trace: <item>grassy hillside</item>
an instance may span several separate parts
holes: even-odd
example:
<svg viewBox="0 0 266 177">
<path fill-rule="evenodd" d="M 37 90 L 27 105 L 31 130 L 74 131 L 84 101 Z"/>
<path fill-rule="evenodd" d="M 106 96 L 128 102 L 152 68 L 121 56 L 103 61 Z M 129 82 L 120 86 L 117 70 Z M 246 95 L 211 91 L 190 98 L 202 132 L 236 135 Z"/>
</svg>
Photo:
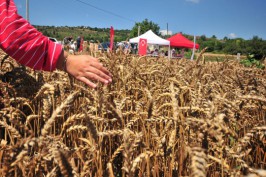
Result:
<svg viewBox="0 0 266 177">
<path fill-rule="evenodd" d="M 103 42 L 105 41 L 109 41 L 109 36 L 110 28 L 95 28 L 80 26 L 76 27 L 60 26 L 62 27 L 48 26 L 34 26 L 45 35 L 50 37 L 54 37 L 61 41 L 67 36 L 71 36 L 75 39 L 78 36 L 83 36 L 85 41 L 86 40 L 91 40 Z M 115 30 L 115 41 L 121 41 L 126 40 L 129 38 L 130 30 Z"/>
</svg>

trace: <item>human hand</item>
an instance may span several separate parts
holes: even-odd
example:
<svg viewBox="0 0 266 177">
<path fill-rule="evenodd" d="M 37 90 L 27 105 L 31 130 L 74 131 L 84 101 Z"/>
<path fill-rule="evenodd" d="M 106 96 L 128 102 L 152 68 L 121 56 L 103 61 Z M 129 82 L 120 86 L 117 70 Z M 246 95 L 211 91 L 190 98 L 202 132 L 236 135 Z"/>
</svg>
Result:
<svg viewBox="0 0 266 177">
<path fill-rule="evenodd" d="M 67 72 L 78 80 L 82 81 L 83 82 L 92 88 L 98 87 L 97 86 L 93 81 L 99 81 L 105 84 L 108 84 L 112 82 L 111 73 L 104 67 L 102 63 L 99 62 L 99 60 L 91 56 L 87 55 L 69 55 L 65 52 L 63 50 L 57 62 L 57 68 L 61 70 L 63 70 Z"/>
<path fill-rule="evenodd" d="M 91 56 L 87 55 L 69 55 L 67 60 L 65 64 L 65 68 L 66 72 L 67 72 L 78 80 L 82 81 L 83 82 L 92 88 L 94 88 L 98 86 L 94 83 L 91 81 L 99 81 L 105 84 L 108 84 L 112 82 L 111 73 L 104 67 L 102 63 L 99 62 L 99 60 Z"/>
</svg>

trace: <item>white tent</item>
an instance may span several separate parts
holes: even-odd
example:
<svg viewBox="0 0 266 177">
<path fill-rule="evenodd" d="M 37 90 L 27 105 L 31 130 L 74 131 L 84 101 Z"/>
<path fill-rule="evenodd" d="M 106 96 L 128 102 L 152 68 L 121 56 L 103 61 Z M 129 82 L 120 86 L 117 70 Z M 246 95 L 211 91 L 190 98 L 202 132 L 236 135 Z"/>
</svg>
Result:
<svg viewBox="0 0 266 177">
<path fill-rule="evenodd" d="M 170 41 L 169 41 L 158 36 L 151 31 L 153 30 L 150 30 L 145 33 L 137 37 L 133 38 L 132 38 L 128 41 L 131 43 L 139 43 L 140 38 L 145 39 L 147 39 L 147 44 L 157 45 L 161 45 L 168 46 L 168 57 L 170 60 Z"/>
<path fill-rule="evenodd" d="M 147 39 L 147 43 L 150 44 L 165 45 L 170 46 L 170 41 L 164 39 L 158 36 L 151 31 L 153 30 L 150 30 L 145 33 L 137 37 L 133 38 L 132 38 L 128 41 L 131 43 L 139 43 L 139 40 L 140 38 Z"/>
</svg>

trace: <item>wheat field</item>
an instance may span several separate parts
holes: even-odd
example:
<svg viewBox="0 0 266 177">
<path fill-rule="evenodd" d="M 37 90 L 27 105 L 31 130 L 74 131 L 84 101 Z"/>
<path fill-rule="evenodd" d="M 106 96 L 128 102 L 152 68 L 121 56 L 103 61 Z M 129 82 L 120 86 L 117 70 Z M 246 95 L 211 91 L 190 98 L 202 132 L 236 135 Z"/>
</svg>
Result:
<svg viewBox="0 0 266 177">
<path fill-rule="evenodd" d="M 15 177 L 33 177 L 37 176 L 56 177 L 62 176 L 85 177 L 166 177 L 189 176 L 193 177 L 248 176 L 266 176 L 266 150 L 266 127 L 265 123 L 266 111 L 266 70 L 254 68 L 245 68 L 236 61 L 230 60 L 222 62 L 205 62 L 200 55 L 195 61 L 183 59 L 179 60 L 174 60 L 119 54 L 95 54 L 111 72 L 113 76 L 113 84 L 107 85 L 100 85 L 94 90 L 75 80 L 63 72 L 57 71 L 51 73 L 36 71 L 21 66 L 1 51 L 0 92 L 0 176 Z"/>
</svg>

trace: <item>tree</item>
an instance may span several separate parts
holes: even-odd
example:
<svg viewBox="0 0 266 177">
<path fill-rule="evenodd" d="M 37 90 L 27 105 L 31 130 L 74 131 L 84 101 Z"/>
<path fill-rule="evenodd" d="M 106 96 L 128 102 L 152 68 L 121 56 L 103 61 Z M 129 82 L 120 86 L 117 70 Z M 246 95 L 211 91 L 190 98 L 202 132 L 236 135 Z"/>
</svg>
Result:
<svg viewBox="0 0 266 177">
<path fill-rule="evenodd" d="M 138 29 L 140 26 L 140 34 L 142 34 L 148 31 L 148 30 L 152 30 L 155 34 L 159 35 L 159 31 L 160 29 L 159 25 L 152 22 L 153 21 L 148 21 L 148 19 L 143 20 L 145 21 L 135 23 L 135 24 L 130 33 L 130 37 L 134 37 L 138 36 Z"/>
<path fill-rule="evenodd" d="M 200 40 L 205 41 L 207 40 L 205 39 L 207 39 L 205 35 L 201 35 L 200 38 Z"/>
<path fill-rule="evenodd" d="M 228 37 L 226 36 L 222 39 L 225 41 L 229 40 L 228 39 Z"/>
<path fill-rule="evenodd" d="M 217 39 L 218 38 L 214 35 L 213 34 L 211 38 L 213 39 Z"/>
<path fill-rule="evenodd" d="M 236 55 L 237 53 L 241 52 L 241 47 L 240 49 L 239 41 L 235 39 L 230 39 L 232 40 L 229 40 L 225 42 L 225 48 L 224 46 L 223 52 L 224 52 L 228 54 Z"/>
<path fill-rule="evenodd" d="M 252 46 L 248 48 L 247 51 L 249 54 L 253 54 L 255 59 L 262 59 L 266 56 L 266 52 L 265 50 L 266 46 L 266 42 L 262 40 L 262 39 L 257 36 L 254 36 L 252 39 L 247 42 L 249 47 L 250 46 Z"/>
<path fill-rule="evenodd" d="M 214 51 L 215 41 L 213 40 L 208 40 L 204 42 L 202 46 L 202 48 L 208 47 L 207 48 L 206 52 L 213 52 Z"/>
<path fill-rule="evenodd" d="M 46 29 L 44 30 L 43 31 L 43 35 L 48 36 L 50 36 L 50 34 Z"/>
<path fill-rule="evenodd" d="M 214 51 L 219 53 L 221 50 L 222 52 L 222 50 L 224 46 L 222 42 L 218 40 L 216 40 L 215 43 L 214 47 Z"/>
</svg>

